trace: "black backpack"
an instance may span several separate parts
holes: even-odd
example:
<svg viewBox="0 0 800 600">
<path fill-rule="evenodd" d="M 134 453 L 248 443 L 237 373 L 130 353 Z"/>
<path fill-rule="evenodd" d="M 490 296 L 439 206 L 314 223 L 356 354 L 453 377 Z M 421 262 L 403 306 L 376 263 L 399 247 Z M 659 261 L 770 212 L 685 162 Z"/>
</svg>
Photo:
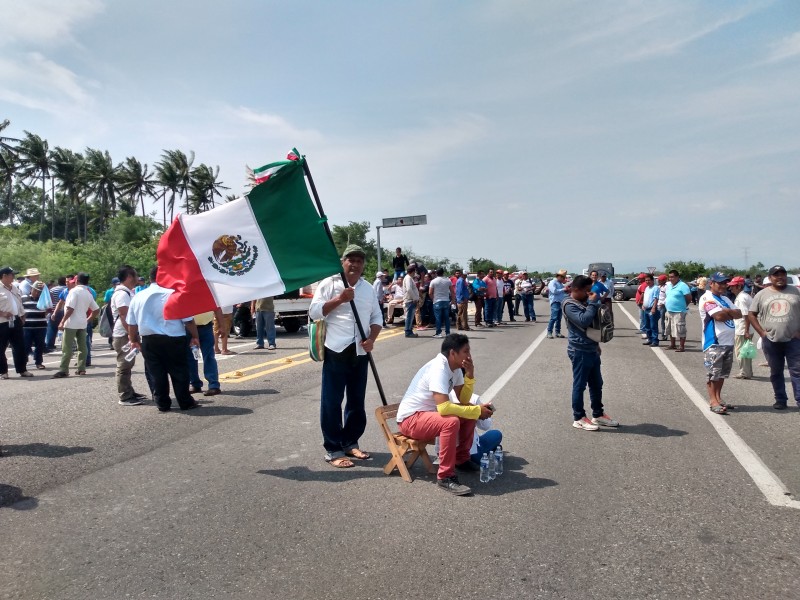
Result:
<svg viewBox="0 0 800 600">
<path fill-rule="evenodd" d="M 579 326 L 567 318 L 568 322 L 585 333 L 588 338 L 593 341 L 599 343 L 606 343 L 612 339 L 614 335 L 614 326 L 611 306 L 607 303 L 601 303 L 591 325 L 585 329 Z M 582 307 L 584 306 L 572 298 L 569 297 L 562 302 L 562 307 L 568 303 L 572 303 Z"/>
</svg>

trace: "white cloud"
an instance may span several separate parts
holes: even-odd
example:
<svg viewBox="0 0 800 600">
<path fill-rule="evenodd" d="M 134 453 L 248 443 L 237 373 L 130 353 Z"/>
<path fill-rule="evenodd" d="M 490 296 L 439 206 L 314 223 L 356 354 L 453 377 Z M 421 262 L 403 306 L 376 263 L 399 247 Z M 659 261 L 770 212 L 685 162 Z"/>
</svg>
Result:
<svg viewBox="0 0 800 600">
<path fill-rule="evenodd" d="M 0 45 L 19 45 L 24 43 L 35 44 L 50 43 L 61 44 L 67 41 L 74 41 L 72 34 L 73 25 L 81 21 L 90 19 L 104 10 L 102 0 L 0 0 L 0 14 L 4 15 Z"/>
<path fill-rule="evenodd" d="M 799 31 L 781 40 L 773 45 L 772 50 L 766 62 L 775 62 L 794 58 L 800 56 L 800 31 Z"/>
<path fill-rule="evenodd" d="M 254 111 L 247 107 L 229 107 L 225 110 L 229 116 L 235 120 L 255 127 L 258 131 L 259 136 L 266 136 L 271 139 L 286 140 L 288 144 L 292 145 L 308 143 L 317 143 L 322 141 L 322 136 L 319 132 L 312 129 L 302 129 L 293 125 L 286 119 L 279 115 Z"/>
<path fill-rule="evenodd" d="M 36 109 L 55 114 L 59 114 L 74 109 L 84 110 L 92 104 L 92 96 L 86 91 L 79 78 L 74 72 L 36 52 L 31 52 L 16 59 L 0 58 L 0 100 L 26 107 Z"/>
</svg>

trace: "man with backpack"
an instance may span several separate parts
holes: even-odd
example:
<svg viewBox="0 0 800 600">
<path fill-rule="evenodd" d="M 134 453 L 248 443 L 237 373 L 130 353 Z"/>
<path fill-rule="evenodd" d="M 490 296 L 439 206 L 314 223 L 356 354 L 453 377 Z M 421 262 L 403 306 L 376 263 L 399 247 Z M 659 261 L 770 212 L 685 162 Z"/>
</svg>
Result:
<svg viewBox="0 0 800 600">
<path fill-rule="evenodd" d="M 126 265 L 120 268 L 118 274 L 119 283 L 115 288 L 109 301 L 108 308 L 102 317 L 112 322 L 112 346 L 117 355 L 115 378 L 120 405 L 127 406 L 141 405 L 145 396 L 134 391 L 131 380 L 131 372 L 136 360 L 129 361 L 124 358 L 131 348 L 123 349 L 128 344 L 129 340 L 127 317 L 137 279 L 137 272 L 133 267 Z"/>
<path fill-rule="evenodd" d="M 563 301 L 562 307 L 566 320 L 568 332 L 568 342 L 567 353 L 572 363 L 573 375 L 572 395 L 573 427 L 588 431 L 597 431 L 600 426 L 618 427 L 619 423 L 606 414 L 602 402 L 602 379 L 599 341 L 609 339 L 608 334 L 603 335 L 602 329 L 597 329 L 596 317 L 601 306 L 598 295 L 590 291 L 593 283 L 589 276 L 577 275 L 572 283 L 570 296 Z M 584 391 L 588 384 L 593 418 L 587 418 L 584 406 Z"/>
</svg>

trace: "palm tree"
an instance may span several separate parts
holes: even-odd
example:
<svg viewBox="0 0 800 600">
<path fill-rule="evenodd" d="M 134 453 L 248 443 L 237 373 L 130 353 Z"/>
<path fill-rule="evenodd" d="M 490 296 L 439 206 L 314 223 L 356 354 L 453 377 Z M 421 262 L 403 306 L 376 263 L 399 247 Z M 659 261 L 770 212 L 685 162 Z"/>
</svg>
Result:
<svg viewBox="0 0 800 600">
<path fill-rule="evenodd" d="M 156 180 L 163 188 L 162 198 L 163 206 L 163 224 L 166 229 L 167 218 L 166 220 L 167 207 L 169 207 L 170 217 L 170 223 L 173 218 L 175 198 L 181 187 L 181 178 L 173 163 L 170 159 L 167 151 L 164 151 L 161 162 L 156 163 L 155 168 Z M 169 199 L 167 199 L 167 192 L 169 192 Z"/>
<path fill-rule="evenodd" d="M 8 215 L 9 223 L 13 226 L 13 187 L 14 179 L 17 175 L 18 161 L 16 146 L 11 144 L 11 142 L 17 143 L 21 140 L 0 135 L 0 186 L 6 189 L 8 209 Z M 11 124 L 7 119 L 0 122 L 0 133 Z"/>
<path fill-rule="evenodd" d="M 39 233 L 39 242 L 43 239 L 45 213 L 46 209 L 46 179 L 49 175 L 50 166 L 49 147 L 47 141 L 36 135 L 24 130 L 25 137 L 17 147 L 20 158 L 21 168 L 21 176 L 25 179 L 34 180 L 40 178 L 42 187 L 40 228 Z M 56 218 L 53 213 L 52 218 Z"/>
<path fill-rule="evenodd" d="M 85 162 L 82 155 L 75 153 L 68 149 L 57 147 L 51 153 L 51 166 L 53 173 L 53 179 L 58 181 L 58 189 L 66 196 L 66 209 L 64 233 L 64 239 L 67 241 L 71 206 L 75 206 L 77 239 L 81 240 L 80 215 L 80 207 L 81 199 L 86 193 L 88 189 L 88 183 Z M 87 237 L 84 230 L 84 239 Z"/>
<path fill-rule="evenodd" d="M 205 164 L 201 164 L 191 171 L 191 178 L 189 184 L 189 193 L 188 197 L 195 212 L 197 213 L 209 210 L 215 206 L 215 196 L 222 198 L 221 190 L 225 190 L 230 189 L 217 180 L 219 173 L 219 165 L 214 169 Z"/>
<path fill-rule="evenodd" d="M 148 170 L 148 165 L 140 163 L 135 157 L 128 157 L 122 167 L 120 185 L 120 191 L 131 199 L 134 203 L 134 207 L 140 203 L 141 205 L 142 217 L 145 217 L 145 196 L 155 197 L 157 181 Z"/>
<path fill-rule="evenodd" d="M 179 187 L 177 188 L 178 198 L 184 197 L 184 204 L 187 215 L 190 213 L 189 197 L 188 190 L 191 178 L 192 165 L 195 157 L 194 152 L 190 151 L 189 156 L 178 150 L 165 150 L 162 159 L 171 163 L 179 182 Z M 172 207 L 171 209 L 171 217 L 172 215 Z"/>
<path fill-rule="evenodd" d="M 121 174 L 121 165 L 114 166 L 108 151 L 102 152 L 96 149 L 86 148 L 86 157 L 87 178 L 95 196 L 95 200 L 100 209 L 100 228 L 104 230 L 106 222 L 106 210 L 110 209 L 112 216 L 116 215 L 118 186 Z"/>
</svg>

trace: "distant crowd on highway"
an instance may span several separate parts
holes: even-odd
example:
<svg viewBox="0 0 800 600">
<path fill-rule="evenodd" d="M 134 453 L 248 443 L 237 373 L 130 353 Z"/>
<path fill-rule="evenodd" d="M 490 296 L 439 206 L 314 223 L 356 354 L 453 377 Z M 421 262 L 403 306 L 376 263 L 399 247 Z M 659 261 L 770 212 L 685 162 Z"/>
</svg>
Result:
<svg viewBox="0 0 800 600">
<path fill-rule="evenodd" d="M 365 405 L 369 355 L 381 330 L 392 327 L 397 309 L 404 313 L 405 337 L 414 338 L 433 320 L 442 349 L 415 374 L 396 410 L 400 433 L 408 439 L 439 442 L 437 485 L 455 495 L 471 494 L 471 489 L 459 481 L 456 471 L 477 471 L 483 454 L 498 450 L 500 435 L 495 429 L 479 436 L 475 424 L 491 419 L 495 407 L 475 393 L 476 379 L 468 335 L 449 331 L 453 314 L 458 332 L 519 321 L 538 323 L 533 300 L 539 282 L 522 272 L 489 271 L 473 277 L 461 270 L 448 275 L 441 267 L 430 273 L 423 265 L 409 261 L 398 247 L 393 262 L 394 272 L 378 271 L 371 286 L 363 277 L 365 252 L 352 244 L 342 254 L 342 272 L 318 283 L 308 314 L 316 324 L 317 359 L 322 359 L 320 421 L 326 461 L 334 468 L 349 468 L 372 457 L 358 446 L 367 424 Z M 723 416 L 736 407 L 722 399 L 722 383 L 731 375 L 734 359 L 739 369 L 734 377 L 752 379 L 755 333 L 769 369 L 776 411 L 789 405 L 783 370 L 788 366 L 795 401 L 800 408 L 800 292 L 783 266 L 774 265 L 762 284 L 720 271 L 697 281 L 697 298 L 676 270 L 662 275 L 641 274 L 635 301 L 640 310 L 639 329 L 645 346 L 657 347 L 668 340 L 667 350 L 686 351 L 686 318 L 693 301 L 698 305 L 710 411 Z M 197 359 L 202 352 L 209 396 L 220 393 L 214 352 L 226 352 L 230 321 L 224 308 L 180 320 L 165 320 L 162 309 L 172 291 L 156 284 L 157 267 L 151 269 L 149 286 L 133 267 L 123 266 L 104 295 L 109 343 L 117 355 L 116 382 L 120 405 L 140 405 L 148 395 L 135 392 L 130 381 L 137 354 L 142 352 L 150 394 L 160 412 L 171 411 L 170 384 L 180 410 L 200 408 L 190 394 L 202 391 Z M 32 377 L 26 366 L 31 353 L 37 369 L 43 369 L 42 354 L 54 350 L 57 337 L 62 336 L 60 367 L 53 377 L 68 377 L 74 343 L 78 349 L 77 375 L 84 375 L 91 362 L 92 323 L 100 309 L 87 274 L 79 273 L 46 287 L 35 267 L 17 279 L 11 266 L 0 269 L 0 379 L 9 379 L 6 349 L 11 344 L 15 369 L 21 377 Z M 601 364 L 602 345 L 614 339 L 613 282 L 605 272 L 594 271 L 570 280 L 564 268 L 546 285 L 550 312 L 545 336 L 549 339 L 567 338 L 566 351 L 573 373 L 571 400 L 573 428 L 588 431 L 621 425 L 604 409 Z M 259 325 L 257 348 L 274 347 L 274 311 L 272 329 Z M 270 298 L 252 301 L 253 313 L 270 313 Z M 584 392 L 588 386 L 591 416 L 585 411 Z M 471 302 L 475 309 L 471 320 L 467 311 Z"/>
</svg>

